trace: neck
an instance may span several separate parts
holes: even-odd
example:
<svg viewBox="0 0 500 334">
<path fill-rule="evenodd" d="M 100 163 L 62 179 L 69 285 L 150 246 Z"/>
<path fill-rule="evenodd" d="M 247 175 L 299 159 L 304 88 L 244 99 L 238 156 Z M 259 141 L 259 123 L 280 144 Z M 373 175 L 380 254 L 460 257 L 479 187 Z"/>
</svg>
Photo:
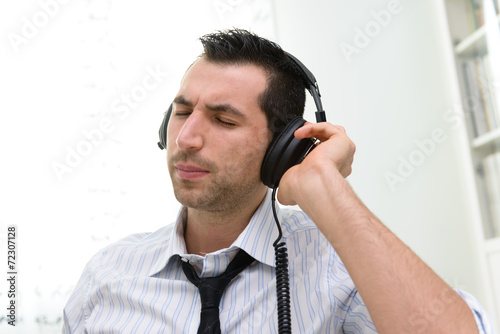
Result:
<svg viewBox="0 0 500 334">
<path fill-rule="evenodd" d="M 187 207 L 187 220 L 184 235 L 187 251 L 190 254 L 204 255 L 230 246 L 244 230 L 255 212 L 265 197 L 266 191 L 259 196 L 255 196 L 251 203 L 246 203 L 239 208 L 235 208 L 229 211 L 213 211 L 199 210 Z"/>
</svg>

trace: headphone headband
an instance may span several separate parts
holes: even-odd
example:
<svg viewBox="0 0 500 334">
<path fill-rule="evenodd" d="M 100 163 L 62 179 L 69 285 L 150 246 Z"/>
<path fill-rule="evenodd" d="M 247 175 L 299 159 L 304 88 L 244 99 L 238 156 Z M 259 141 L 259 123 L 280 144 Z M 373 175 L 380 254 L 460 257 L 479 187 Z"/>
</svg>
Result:
<svg viewBox="0 0 500 334">
<path fill-rule="evenodd" d="M 322 122 L 326 121 L 326 115 L 323 109 L 321 100 L 321 96 L 318 84 L 316 79 L 310 70 L 299 60 L 291 54 L 285 51 L 286 54 L 293 63 L 295 64 L 298 71 L 301 75 L 305 85 L 305 87 L 309 92 L 313 98 L 317 109 L 316 113 L 316 118 L 317 122 Z"/>
</svg>

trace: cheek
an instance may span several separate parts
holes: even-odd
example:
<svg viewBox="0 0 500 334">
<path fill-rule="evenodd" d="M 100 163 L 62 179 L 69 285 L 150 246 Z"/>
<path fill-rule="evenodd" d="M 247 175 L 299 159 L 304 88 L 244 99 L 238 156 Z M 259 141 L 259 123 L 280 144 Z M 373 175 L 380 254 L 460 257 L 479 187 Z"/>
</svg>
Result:
<svg viewBox="0 0 500 334">
<path fill-rule="evenodd" d="M 244 169 L 247 174 L 258 174 L 260 178 L 260 167 L 266 151 L 269 140 L 263 138 L 254 134 L 250 135 L 239 141 L 239 143 L 231 146 L 225 152 L 221 160 L 225 162 L 225 164 L 229 170 L 228 172 L 235 172 Z"/>
<path fill-rule="evenodd" d="M 269 132 L 266 128 L 258 127 L 254 127 L 252 132 L 250 132 L 246 138 L 245 142 L 245 146 L 248 150 L 253 160 L 258 160 L 258 163 L 262 161 L 265 153 L 270 142 L 270 136 Z"/>
</svg>

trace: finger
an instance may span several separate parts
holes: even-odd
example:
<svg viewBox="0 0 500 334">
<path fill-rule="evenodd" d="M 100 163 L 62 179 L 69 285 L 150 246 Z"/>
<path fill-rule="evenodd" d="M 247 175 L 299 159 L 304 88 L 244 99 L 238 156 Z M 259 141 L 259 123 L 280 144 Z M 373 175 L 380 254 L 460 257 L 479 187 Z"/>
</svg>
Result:
<svg viewBox="0 0 500 334">
<path fill-rule="evenodd" d="M 301 127 L 295 131 L 295 137 L 299 139 L 305 138 L 314 137 L 322 141 L 328 140 L 328 139 L 337 134 L 346 134 L 346 131 L 344 127 L 338 125 L 334 125 L 326 122 L 316 123 L 311 123 L 307 122 L 304 126 Z"/>
</svg>

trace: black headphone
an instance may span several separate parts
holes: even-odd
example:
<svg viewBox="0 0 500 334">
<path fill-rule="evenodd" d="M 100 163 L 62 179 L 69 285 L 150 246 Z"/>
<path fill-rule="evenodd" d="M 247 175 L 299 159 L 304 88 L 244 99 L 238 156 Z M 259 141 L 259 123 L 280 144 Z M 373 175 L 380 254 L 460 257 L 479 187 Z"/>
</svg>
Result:
<svg viewBox="0 0 500 334">
<path fill-rule="evenodd" d="M 294 132 L 299 128 L 304 125 L 306 121 L 301 117 L 296 117 L 286 124 L 283 130 L 277 134 L 267 149 L 261 168 L 261 178 L 263 183 L 270 188 L 274 188 L 278 186 L 281 178 L 288 169 L 302 162 L 309 152 L 316 147 L 317 140 L 313 138 L 298 139 L 294 137 Z M 309 91 L 313 98 L 317 109 L 316 113 L 316 122 L 322 122 L 326 121 L 326 114 L 322 107 L 318 85 L 314 76 L 305 66 L 305 65 L 292 55 L 286 52 L 291 61 L 295 64 L 305 84 L 305 88 Z M 159 139 L 158 146 L 162 149 L 166 148 L 168 122 L 172 112 L 172 103 L 165 114 L 159 130 Z"/>
</svg>

